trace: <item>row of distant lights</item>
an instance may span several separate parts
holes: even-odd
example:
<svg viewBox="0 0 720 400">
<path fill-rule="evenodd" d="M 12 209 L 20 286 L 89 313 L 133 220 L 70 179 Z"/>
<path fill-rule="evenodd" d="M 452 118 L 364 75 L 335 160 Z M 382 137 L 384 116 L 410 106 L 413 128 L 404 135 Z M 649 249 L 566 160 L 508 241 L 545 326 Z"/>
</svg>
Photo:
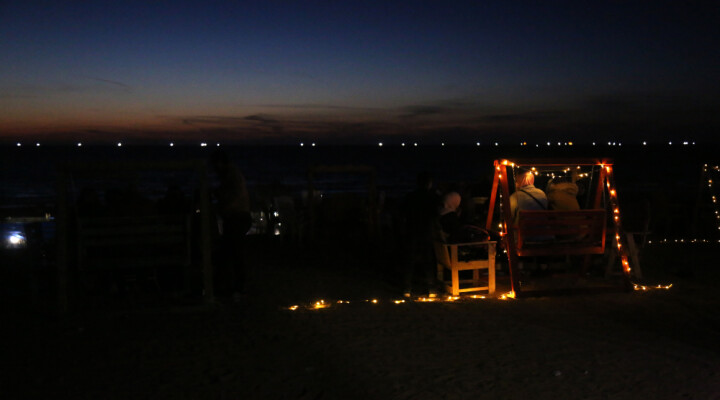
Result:
<svg viewBox="0 0 720 400">
<path fill-rule="evenodd" d="M 664 239 L 660 240 L 652 241 L 654 240 L 648 240 L 648 244 L 660 244 L 675 243 L 686 244 L 688 243 L 693 244 L 697 243 L 699 244 L 716 243 L 714 242 L 720 243 L 720 239 L 716 240 L 700 239 Z"/>
<path fill-rule="evenodd" d="M 557 146 L 572 146 L 575 144 L 572 142 L 557 142 Z M 610 146 L 622 146 L 622 142 L 608 142 L 607 145 Z M 695 142 L 683 141 L 681 145 L 695 145 Z M 521 142 L 519 146 L 526 146 L 529 144 L 526 142 Z M 547 141 L 546 144 L 548 146 L 552 146 L 554 142 Z M 383 147 L 384 143 L 382 142 L 378 142 L 378 147 Z M 403 141 L 401 144 L 402 147 L 406 147 L 408 145 Z M 642 145 L 647 146 L 648 142 L 643 140 Z M 493 142 L 494 146 L 500 146 L 499 142 Z M 414 142 L 412 147 L 417 147 L 419 143 Z M 481 146 L 481 142 L 475 142 L 476 146 Z M 668 145 L 672 146 L 673 142 L 669 140 Z M 597 142 L 592 142 L 593 147 L 594 146 L 598 145 Z M 441 142 L 441 146 L 445 146 L 445 142 Z M 540 144 L 535 144 L 535 147 L 540 147 Z M 303 146 L 302 142 L 299 146 Z"/>
<path fill-rule="evenodd" d="M 557 142 L 557 146 L 573 146 L 574 142 Z M 622 146 L 622 142 L 607 142 L 607 146 Z M 695 142 L 684 141 L 681 145 L 695 145 Z M 200 143 L 200 147 L 208 147 L 209 143 L 204 142 Z M 401 146 L 402 147 L 410 146 L 411 145 L 402 141 Z M 550 141 L 546 142 L 546 146 L 551 146 L 555 143 Z M 519 146 L 527 146 L 528 142 L 521 142 Z M 383 147 L 385 143 L 381 142 L 377 142 L 379 147 Z M 17 142 L 16 144 L 17 148 L 22 146 L 22 142 Z M 78 142 L 76 147 L 82 147 L 84 143 Z M 118 142 L 116 147 L 122 147 L 124 143 Z M 315 147 L 317 143 L 313 142 L 307 146 Z M 418 146 L 418 142 L 413 142 L 412 144 L 413 148 Z M 307 145 L 303 142 L 301 142 L 299 147 L 304 147 Z M 643 141 L 641 145 L 648 145 L 648 141 Z M 500 146 L 499 142 L 493 142 L 494 146 Z M 174 147 L 174 142 L 170 142 L 168 146 Z M 41 143 L 37 142 L 35 146 L 40 148 Z M 481 142 L 475 142 L 476 146 L 481 146 Z M 597 145 L 597 142 L 592 142 L 593 147 Z M 672 146 L 674 142 L 670 141 L 668 145 Z M 216 147 L 220 147 L 220 143 L 216 143 Z M 444 146 L 446 145 L 443 141 L 440 146 Z M 540 147 L 540 144 L 535 144 L 535 147 Z"/>
<path fill-rule="evenodd" d="M 208 143 L 203 142 L 199 144 L 202 147 L 208 147 Z M 78 147 L 82 147 L 84 143 L 80 142 L 79 142 L 75 145 Z M 122 147 L 124 143 L 120 142 L 117 142 L 117 147 Z M 168 144 L 171 148 L 175 146 L 174 142 L 172 142 Z M 37 147 L 41 147 L 41 142 L 40 144 L 39 142 L 34 145 Z M 17 147 L 21 147 L 22 143 L 18 142 L 16 145 Z M 216 146 L 219 147 L 221 143 L 216 143 Z M 315 145 L 313 142 L 313 146 Z"/>
<path fill-rule="evenodd" d="M 572 146 L 575 144 L 572 142 L 557 142 L 557 146 Z M 608 142 L 607 145 L 610 146 L 622 146 L 622 142 Z M 693 141 L 693 142 L 684 141 L 682 145 L 693 145 L 697 144 Z M 526 142 L 521 142 L 519 146 L 526 146 L 529 144 Z M 547 141 L 546 144 L 548 146 L 552 146 L 554 142 Z M 385 143 L 381 142 L 377 142 L 379 147 L 383 147 Z M 409 145 L 402 141 L 401 146 L 403 147 Z M 642 145 L 647 146 L 648 142 L 643 140 Z M 500 146 L 499 142 L 493 142 L 494 146 Z M 417 147 L 419 143 L 414 142 L 412 147 Z M 481 142 L 475 142 L 476 146 L 481 146 Z M 593 147 L 597 145 L 597 142 L 592 142 Z M 668 145 L 673 145 L 673 141 L 669 141 Z M 444 146 L 446 145 L 443 141 L 440 146 Z M 540 147 L 540 144 L 535 144 L 535 147 Z M 305 144 L 300 143 L 301 148 Z M 315 145 L 313 142 L 313 146 Z"/>
</svg>

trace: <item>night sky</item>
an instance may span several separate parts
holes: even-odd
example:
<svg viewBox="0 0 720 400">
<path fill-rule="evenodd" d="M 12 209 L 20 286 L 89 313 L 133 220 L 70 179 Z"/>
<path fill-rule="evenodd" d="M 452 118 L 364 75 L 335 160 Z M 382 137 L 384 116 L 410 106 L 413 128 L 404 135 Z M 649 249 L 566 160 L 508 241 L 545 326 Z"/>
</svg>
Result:
<svg viewBox="0 0 720 400">
<path fill-rule="evenodd" d="M 0 140 L 7 141 L 233 141 L 248 143 L 296 143 L 307 139 L 327 143 L 391 143 L 406 140 L 456 142 L 542 140 L 546 138 L 581 141 L 616 139 L 659 141 L 674 139 L 711 140 L 720 127 L 720 7 L 717 2 L 599 2 L 591 7 L 579 2 L 499 2 L 241 1 L 22 1 L 0 1 Z"/>
</svg>

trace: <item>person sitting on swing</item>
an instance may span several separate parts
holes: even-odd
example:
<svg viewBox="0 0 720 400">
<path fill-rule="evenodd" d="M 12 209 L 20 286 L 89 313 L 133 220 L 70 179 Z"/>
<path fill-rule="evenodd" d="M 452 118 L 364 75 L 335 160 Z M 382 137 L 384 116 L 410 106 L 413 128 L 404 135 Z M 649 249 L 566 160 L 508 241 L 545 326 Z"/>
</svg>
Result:
<svg viewBox="0 0 720 400">
<path fill-rule="evenodd" d="M 532 171 L 522 173 L 516 183 L 516 191 L 510 195 L 510 210 L 513 217 L 513 225 L 517 227 L 519 220 L 519 210 L 544 210 L 548 209 L 548 201 L 544 192 L 540 189 L 534 186 L 535 177 Z M 528 242 L 549 241 L 554 240 L 554 236 L 534 236 L 532 237 L 525 237 L 524 240 Z M 535 270 L 543 270 L 547 269 L 547 260 L 533 257 Z M 521 270 L 525 269 L 523 261 L 519 261 L 519 267 Z M 526 270 L 526 273 L 531 272 Z"/>
<path fill-rule="evenodd" d="M 513 223 L 516 227 L 518 224 L 520 210 L 546 210 L 548 207 L 548 200 L 544 192 L 540 189 L 534 186 L 535 177 L 532 171 L 522 173 L 516 183 L 516 191 L 510 195 L 510 210 L 513 217 Z"/>
<path fill-rule="evenodd" d="M 546 190 L 548 202 L 549 200 L 550 209 L 564 211 L 576 211 L 581 209 L 577 199 L 579 188 L 576 182 L 578 178 L 578 173 L 574 170 L 564 177 L 556 177 L 549 182 Z"/>
<path fill-rule="evenodd" d="M 579 191 L 579 186 L 577 185 L 578 175 L 576 171 L 572 170 L 565 176 L 553 178 L 548 184 L 546 190 L 548 200 L 550 209 L 560 211 L 577 211 L 581 209 L 577 198 Z M 557 235 L 556 239 L 565 240 L 581 240 L 588 235 L 581 235 L 569 234 L 567 235 Z"/>
</svg>

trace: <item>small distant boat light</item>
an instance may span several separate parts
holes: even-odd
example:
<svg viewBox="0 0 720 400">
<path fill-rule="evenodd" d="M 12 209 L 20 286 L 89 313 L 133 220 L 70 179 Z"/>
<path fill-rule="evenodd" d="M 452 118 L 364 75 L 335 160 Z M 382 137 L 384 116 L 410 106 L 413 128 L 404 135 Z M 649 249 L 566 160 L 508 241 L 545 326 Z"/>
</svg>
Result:
<svg viewBox="0 0 720 400">
<path fill-rule="evenodd" d="M 12 231 L 7 234 L 5 241 L 5 248 L 21 248 L 26 246 L 27 241 L 25 235 L 18 231 Z"/>
<path fill-rule="evenodd" d="M 117 145 L 118 147 L 122 147 L 122 143 L 120 142 L 118 142 Z"/>
</svg>

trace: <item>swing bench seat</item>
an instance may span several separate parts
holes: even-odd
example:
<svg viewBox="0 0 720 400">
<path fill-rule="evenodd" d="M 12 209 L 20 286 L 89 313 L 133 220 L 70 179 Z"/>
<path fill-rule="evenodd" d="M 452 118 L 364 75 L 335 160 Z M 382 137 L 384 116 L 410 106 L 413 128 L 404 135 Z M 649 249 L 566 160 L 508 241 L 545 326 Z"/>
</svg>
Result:
<svg viewBox="0 0 720 400">
<path fill-rule="evenodd" d="M 606 211 L 601 209 L 594 209 L 590 210 L 566 211 L 544 210 L 520 210 L 516 239 L 516 250 L 518 256 L 590 255 L 595 254 L 603 254 L 605 250 L 606 224 Z"/>
</svg>

